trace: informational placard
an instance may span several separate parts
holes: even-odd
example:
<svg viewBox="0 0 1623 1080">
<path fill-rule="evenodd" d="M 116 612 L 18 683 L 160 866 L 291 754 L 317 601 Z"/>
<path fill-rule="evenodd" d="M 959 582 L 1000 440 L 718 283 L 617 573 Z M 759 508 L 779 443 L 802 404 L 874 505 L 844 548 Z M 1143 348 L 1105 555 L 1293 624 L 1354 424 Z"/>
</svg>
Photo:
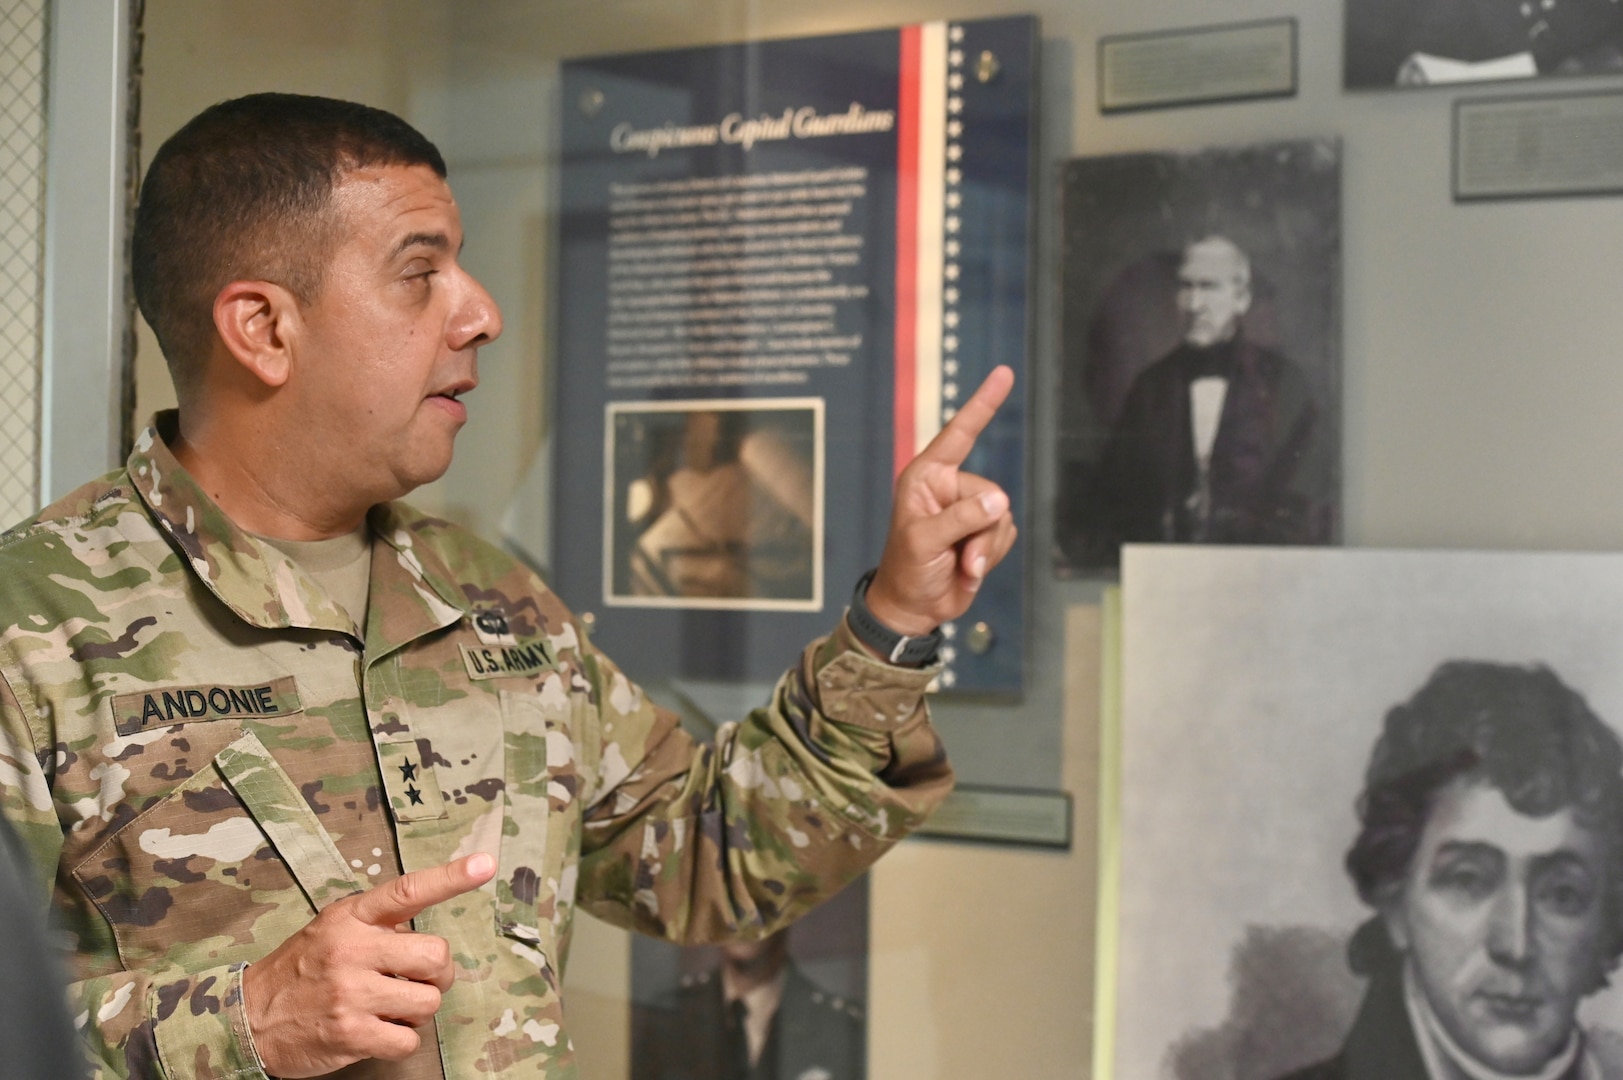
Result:
<svg viewBox="0 0 1623 1080">
<path fill-rule="evenodd" d="M 1454 199 L 1461 201 L 1623 193 L 1623 90 L 1592 93 L 1464 100 L 1454 103 Z"/>
<path fill-rule="evenodd" d="M 643 678 L 769 680 L 838 619 L 860 574 L 878 561 L 888 527 L 893 478 L 998 363 L 1009 363 L 1026 386 L 1036 21 L 1026 17 L 924 24 L 871 32 L 584 59 L 565 63 L 553 579 L 567 602 L 595 616 L 595 641 L 616 655 L 634 656 Z M 987 581 L 962 627 L 950 627 L 941 688 L 1015 693 L 1021 688 L 1024 623 L 1020 548 Z M 1001 483 L 1022 515 L 1026 414 L 1019 390 L 981 438 L 965 467 Z"/>
<path fill-rule="evenodd" d="M 1297 20 L 1287 18 L 1130 35 L 1105 36 L 1099 40 L 1099 101 L 1101 113 L 1295 95 L 1297 88 Z"/>
<path fill-rule="evenodd" d="M 1069 849 L 1071 843 L 1072 804 L 1068 793 L 1005 789 L 959 785 L 915 834 L 921 836 Z"/>
</svg>

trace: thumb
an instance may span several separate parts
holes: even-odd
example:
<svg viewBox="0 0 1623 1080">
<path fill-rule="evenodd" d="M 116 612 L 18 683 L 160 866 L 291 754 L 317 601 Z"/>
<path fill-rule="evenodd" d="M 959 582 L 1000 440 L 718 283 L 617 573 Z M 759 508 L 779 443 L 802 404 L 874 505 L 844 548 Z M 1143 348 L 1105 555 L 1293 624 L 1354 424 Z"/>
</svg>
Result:
<svg viewBox="0 0 1623 1080">
<path fill-rule="evenodd" d="M 351 912 L 354 918 L 381 927 L 392 928 L 410 920 L 427 908 L 479 888 L 495 874 L 495 859 L 487 853 L 477 853 L 449 863 L 409 873 L 356 897 Z"/>
<path fill-rule="evenodd" d="M 990 527 L 1009 511 L 1010 503 L 1007 494 L 997 485 L 971 474 L 960 474 L 961 496 L 938 513 L 914 524 L 914 533 L 920 549 L 932 555 L 949 550 L 965 539 Z"/>
</svg>

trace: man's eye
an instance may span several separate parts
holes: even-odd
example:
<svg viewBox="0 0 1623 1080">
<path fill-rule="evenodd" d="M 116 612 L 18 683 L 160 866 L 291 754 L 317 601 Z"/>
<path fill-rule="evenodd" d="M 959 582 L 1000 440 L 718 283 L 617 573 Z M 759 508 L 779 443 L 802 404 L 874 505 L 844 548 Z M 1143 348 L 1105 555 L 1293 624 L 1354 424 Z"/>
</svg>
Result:
<svg viewBox="0 0 1623 1080">
<path fill-rule="evenodd" d="M 1539 882 L 1535 896 L 1538 905 L 1551 913 L 1570 917 L 1580 915 L 1587 911 L 1595 900 L 1595 890 L 1588 880 L 1580 876 L 1563 874 Z"/>
<path fill-rule="evenodd" d="M 1456 863 L 1437 868 L 1430 879 L 1434 888 L 1458 894 L 1463 897 L 1475 900 L 1486 898 L 1497 887 L 1497 876 L 1485 868 L 1469 863 Z"/>
</svg>

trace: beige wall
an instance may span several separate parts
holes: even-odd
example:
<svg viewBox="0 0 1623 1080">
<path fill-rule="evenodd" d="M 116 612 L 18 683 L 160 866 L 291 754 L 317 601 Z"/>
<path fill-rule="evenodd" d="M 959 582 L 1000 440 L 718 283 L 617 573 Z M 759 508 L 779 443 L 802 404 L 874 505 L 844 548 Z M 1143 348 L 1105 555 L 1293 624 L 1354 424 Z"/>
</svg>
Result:
<svg viewBox="0 0 1623 1080">
<path fill-rule="evenodd" d="M 1100 700 L 1101 608 L 1078 604 L 1066 613 L 1062 786 L 1073 795 L 1073 848 L 1066 852 L 915 841 L 904 843 L 876 867 L 871 876 L 870 1073 L 875 1077 L 981 1080 L 991 1076 L 1057 1080 L 1087 1075 L 1093 1048 L 1094 963 Z"/>
<path fill-rule="evenodd" d="M 147 0 L 144 15 L 143 81 L 140 121 L 144 170 L 154 151 L 190 117 L 217 101 L 242 94 L 272 90 L 320 94 L 362 101 L 397 112 L 428 128 L 433 103 L 441 99 L 447 22 L 452 8 L 442 0 L 281 0 L 273 5 L 232 0 Z M 136 368 L 138 422 L 174 403 L 174 393 L 156 340 L 144 320 L 139 323 Z"/>
<path fill-rule="evenodd" d="M 1623 441 L 1615 403 L 1623 397 L 1616 253 L 1623 248 L 1623 212 L 1609 199 L 1452 206 L 1449 196 L 1450 104 L 1466 91 L 1347 95 L 1340 89 L 1341 4 L 1319 0 L 660 0 L 300 0 L 270 6 L 231 0 L 147 0 L 146 144 L 150 146 L 210 100 L 253 89 L 278 88 L 351 96 L 403 112 L 445 148 L 468 228 L 467 260 L 504 305 L 508 333 L 480 357 L 482 378 L 451 474 L 419 499 L 490 534 L 508 531 L 537 553 L 546 549 L 546 388 L 552 367 L 572 360 L 551 355 L 549 296 L 568 269 L 553 266 L 548 244 L 556 205 L 552 151 L 559 57 L 994 14 L 1039 13 L 1044 33 L 1037 351 L 1029 388 L 1036 402 L 1054 401 L 1058 373 L 1054 163 L 1069 156 L 1326 135 L 1344 138 L 1344 279 L 1346 540 L 1361 545 L 1612 549 L 1623 544 L 1623 502 L 1613 492 Z M 1036 787 L 1062 785 L 1076 796 L 1077 846 L 1068 854 L 921 842 L 906 843 L 874 872 L 871 1052 L 875 1076 L 929 1079 L 997 1075 L 1037 1078 L 1087 1076 L 1091 998 L 1097 644 L 1096 587 L 1053 582 L 1045 569 L 1055 416 L 1033 409 L 1033 664 L 1030 689 L 1022 709 L 944 710 L 948 746 L 971 778 L 992 759 Z M 1098 35 L 1286 15 L 1300 20 L 1301 88 L 1293 100 L 1100 117 L 1094 95 Z M 627 938 L 583 920 L 567 977 L 586 1074 L 598 1080 L 625 1076 Z M 139 362 L 144 407 L 163 398 L 161 371 L 148 337 Z"/>
</svg>

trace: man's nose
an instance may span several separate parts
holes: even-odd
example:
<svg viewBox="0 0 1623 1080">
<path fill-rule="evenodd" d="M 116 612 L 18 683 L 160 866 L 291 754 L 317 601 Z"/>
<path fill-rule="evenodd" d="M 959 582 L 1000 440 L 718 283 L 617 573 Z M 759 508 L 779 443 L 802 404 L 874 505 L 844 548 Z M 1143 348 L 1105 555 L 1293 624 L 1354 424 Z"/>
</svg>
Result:
<svg viewBox="0 0 1623 1080">
<path fill-rule="evenodd" d="M 1525 887 L 1512 885 L 1502 889 L 1493 901 L 1487 929 L 1487 948 L 1490 956 L 1500 963 L 1509 966 L 1519 965 L 1529 958 L 1533 950 L 1531 919 L 1531 902 Z"/>
<path fill-rule="evenodd" d="M 466 292 L 449 326 L 448 343 L 454 351 L 487 344 L 497 339 L 503 328 L 502 318 L 497 304 L 485 288 L 470 274 L 464 273 Z"/>
</svg>

